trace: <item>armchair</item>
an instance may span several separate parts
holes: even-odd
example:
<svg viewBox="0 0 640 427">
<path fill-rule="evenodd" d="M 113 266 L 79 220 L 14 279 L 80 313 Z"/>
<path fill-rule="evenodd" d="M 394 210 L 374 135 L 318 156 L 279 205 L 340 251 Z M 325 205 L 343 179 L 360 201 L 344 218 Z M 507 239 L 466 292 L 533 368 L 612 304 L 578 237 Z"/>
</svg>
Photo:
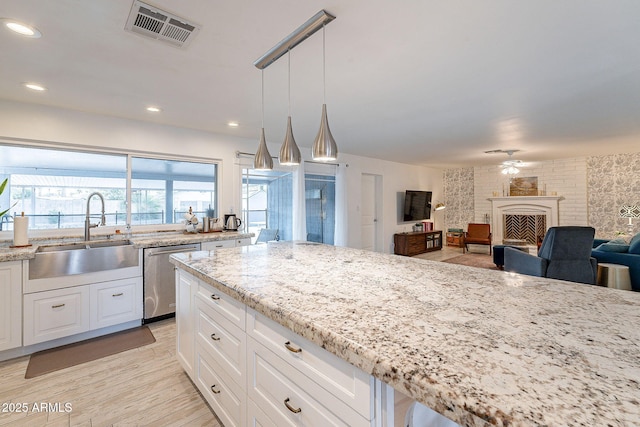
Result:
<svg viewBox="0 0 640 427">
<path fill-rule="evenodd" d="M 509 247 L 504 247 L 504 270 L 534 276 L 552 278 L 587 284 L 595 284 L 597 276 L 597 260 L 590 256 L 595 233 L 595 229 L 591 227 L 569 226 L 562 227 L 552 227 L 547 231 L 537 256 L 531 255 Z"/>
<path fill-rule="evenodd" d="M 468 244 L 489 245 L 489 253 L 491 256 L 492 250 L 492 237 L 490 229 L 490 224 L 470 223 L 469 222 L 467 231 L 464 234 L 463 254 L 466 249 L 468 252 Z"/>
</svg>

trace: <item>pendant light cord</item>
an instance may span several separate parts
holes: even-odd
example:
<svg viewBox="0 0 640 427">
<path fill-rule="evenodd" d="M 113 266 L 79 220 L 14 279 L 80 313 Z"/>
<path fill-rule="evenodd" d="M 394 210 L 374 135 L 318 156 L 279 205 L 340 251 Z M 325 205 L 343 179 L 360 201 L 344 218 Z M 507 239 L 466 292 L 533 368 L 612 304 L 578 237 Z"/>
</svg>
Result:
<svg viewBox="0 0 640 427">
<path fill-rule="evenodd" d="M 291 116 L 291 80 L 290 75 L 291 75 L 290 71 L 291 67 L 290 55 L 291 49 L 288 49 L 288 116 Z"/>
<path fill-rule="evenodd" d="M 326 45 L 325 38 L 325 25 L 323 22 L 323 104 L 326 104 L 326 67 L 325 48 L 325 43 Z"/>
<path fill-rule="evenodd" d="M 262 126 L 261 126 L 264 130 L 264 70 L 261 70 L 261 106 Z"/>
</svg>

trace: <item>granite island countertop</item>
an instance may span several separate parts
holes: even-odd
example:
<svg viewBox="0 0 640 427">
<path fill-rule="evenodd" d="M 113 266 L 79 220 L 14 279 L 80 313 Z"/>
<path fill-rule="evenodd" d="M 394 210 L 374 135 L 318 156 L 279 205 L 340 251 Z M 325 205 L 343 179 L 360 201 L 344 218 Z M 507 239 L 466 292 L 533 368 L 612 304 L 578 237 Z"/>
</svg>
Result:
<svg viewBox="0 0 640 427">
<path fill-rule="evenodd" d="M 192 233 L 188 233 L 180 231 L 164 231 L 160 232 L 151 232 L 135 234 L 129 239 L 136 248 L 145 248 L 167 246 L 214 241 L 240 239 L 253 237 L 255 233 L 230 232 Z M 34 258 L 39 246 L 49 245 L 66 244 L 76 242 L 84 242 L 83 237 L 79 236 L 66 236 L 68 237 L 31 239 L 31 245 L 26 247 L 21 247 L 15 248 L 10 246 L 10 241 L 0 243 L 0 262 L 25 260 Z M 110 239 L 105 239 L 104 236 L 95 236 L 90 242 L 98 242 L 106 240 L 125 240 L 124 235 L 115 235 Z"/>
<path fill-rule="evenodd" d="M 447 417 L 465 426 L 497 425 L 502 426 L 640 426 L 640 293 L 598 287 L 346 248 L 305 243 L 281 242 L 215 251 L 172 255 L 172 262 L 183 269 Z"/>
</svg>

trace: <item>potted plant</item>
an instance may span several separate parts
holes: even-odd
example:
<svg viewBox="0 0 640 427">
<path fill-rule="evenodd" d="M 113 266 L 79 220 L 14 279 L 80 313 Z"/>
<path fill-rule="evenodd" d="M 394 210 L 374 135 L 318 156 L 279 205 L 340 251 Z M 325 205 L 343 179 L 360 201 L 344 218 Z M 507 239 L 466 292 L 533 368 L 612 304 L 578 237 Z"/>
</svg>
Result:
<svg viewBox="0 0 640 427">
<path fill-rule="evenodd" d="M 3 179 L 5 180 L 0 185 L 0 195 L 2 195 L 5 189 L 8 182 L 8 178 Z M 0 221 L 2 218 L 7 212 L 17 204 L 17 202 L 15 203 L 7 209 L 1 212 L 0 213 Z"/>
</svg>

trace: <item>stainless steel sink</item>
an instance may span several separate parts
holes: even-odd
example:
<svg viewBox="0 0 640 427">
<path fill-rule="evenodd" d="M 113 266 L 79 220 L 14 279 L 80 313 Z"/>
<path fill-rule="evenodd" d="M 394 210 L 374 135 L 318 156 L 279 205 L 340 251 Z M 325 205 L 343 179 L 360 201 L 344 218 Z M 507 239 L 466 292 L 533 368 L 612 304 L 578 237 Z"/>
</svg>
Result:
<svg viewBox="0 0 640 427">
<path fill-rule="evenodd" d="M 35 258 L 29 261 L 29 280 L 90 273 L 139 266 L 139 249 L 135 248 L 131 242 L 126 240 L 117 241 L 95 241 L 57 245 L 40 246 L 36 252 Z"/>
</svg>

